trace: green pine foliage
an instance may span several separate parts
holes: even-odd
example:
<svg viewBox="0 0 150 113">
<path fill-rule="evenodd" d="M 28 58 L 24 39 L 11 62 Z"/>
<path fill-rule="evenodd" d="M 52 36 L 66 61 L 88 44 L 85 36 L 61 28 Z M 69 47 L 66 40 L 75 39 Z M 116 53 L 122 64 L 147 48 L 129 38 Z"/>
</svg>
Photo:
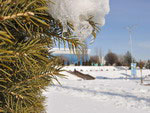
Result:
<svg viewBox="0 0 150 113">
<path fill-rule="evenodd" d="M 48 0 L 0 0 L 0 113 L 45 113 L 44 105 L 44 101 L 45 97 L 42 95 L 42 91 L 46 89 L 46 87 L 53 84 L 53 80 L 57 80 L 57 77 L 64 77 L 60 73 L 62 70 L 62 66 L 57 57 L 54 57 L 50 51 L 55 45 L 59 46 L 63 44 L 65 48 L 68 47 L 76 53 L 78 54 L 80 49 L 83 45 L 77 38 L 72 36 L 74 28 L 69 22 L 68 25 L 68 31 L 63 34 L 63 27 L 59 21 L 54 19 L 47 11 L 48 8 L 47 5 Z M 93 23 L 89 18 L 88 22 L 92 25 L 93 29 L 92 35 L 96 38 L 96 33 L 98 28 L 94 22 Z"/>
<path fill-rule="evenodd" d="M 62 77 L 64 76 L 60 74 L 61 70 L 61 65 L 57 63 L 58 61 L 57 57 L 52 56 L 49 51 L 53 46 L 57 44 L 59 45 L 64 44 L 64 47 L 68 46 L 69 48 L 74 50 L 78 50 L 81 46 L 80 42 L 78 40 L 71 37 L 71 25 L 68 24 L 68 30 L 62 38 L 62 34 L 63 28 L 60 22 L 52 18 L 47 12 L 47 4 L 46 4 L 48 0 L 0 0 L 0 113 L 41 113 L 45 112 L 43 103 L 45 98 L 42 94 L 42 91 L 49 85 L 53 84 L 53 79 L 57 79 L 56 76 Z"/>
</svg>

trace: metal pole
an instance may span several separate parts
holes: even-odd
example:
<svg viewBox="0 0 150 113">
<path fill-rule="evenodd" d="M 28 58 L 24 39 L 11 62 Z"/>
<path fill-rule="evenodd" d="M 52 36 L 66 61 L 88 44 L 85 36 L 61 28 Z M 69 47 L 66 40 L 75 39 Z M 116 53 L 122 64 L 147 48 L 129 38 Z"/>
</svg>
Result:
<svg viewBox="0 0 150 113">
<path fill-rule="evenodd" d="M 129 26 L 125 29 L 127 29 L 129 33 L 130 42 L 130 46 L 131 58 L 131 62 L 134 63 L 133 54 L 133 47 L 132 34 L 133 30 L 135 27 L 135 25 L 131 25 L 133 26 Z"/>
<path fill-rule="evenodd" d="M 133 32 L 129 31 L 130 41 L 130 46 L 131 58 L 131 63 L 134 63 L 133 54 L 133 46 L 132 37 L 132 33 Z"/>
<path fill-rule="evenodd" d="M 132 35 L 133 30 L 134 26 L 128 26 L 127 29 L 129 33 L 129 41 L 130 39 L 129 43 L 130 41 L 130 46 L 131 58 L 131 65 L 132 63 L 131 67 L 131 71 L 133 71 L 132 68 L 133 62 L 134 64 L 133 55 L 133 48 Z M 132 75 L 132 72 L 131 73 Z M 134 77 L 135 77 L 135 76 L 134 75 Z"/>
</svg>

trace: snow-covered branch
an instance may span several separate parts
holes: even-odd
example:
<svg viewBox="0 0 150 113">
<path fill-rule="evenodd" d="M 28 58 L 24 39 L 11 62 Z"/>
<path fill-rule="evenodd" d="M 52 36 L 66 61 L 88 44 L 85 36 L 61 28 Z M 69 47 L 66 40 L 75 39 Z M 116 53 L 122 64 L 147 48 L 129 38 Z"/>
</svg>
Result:
<svg viewBox="0 0 150 113">
<path fill-rule="evenodd" d="M 82 39 L 84 39 L 90 36 L 93 30 L 93 28 L 90 24 L 88 20 L 92 21 L 95 23 L 99 24 L 100 27 L 104 25 L 105 23 L 105 15 L 109 13 L 110 8 L 109 7 L 109 0 L 50 0 L 54 3 L 49 3 L 49 13 L 56 19 L 61 20 L 59 21 L 63 24 L 64 30 L 65 33 L 67 30 L 67 24 L 68 22 L 72 24 L 74 27 L 74 35 Z"/>
</svg>

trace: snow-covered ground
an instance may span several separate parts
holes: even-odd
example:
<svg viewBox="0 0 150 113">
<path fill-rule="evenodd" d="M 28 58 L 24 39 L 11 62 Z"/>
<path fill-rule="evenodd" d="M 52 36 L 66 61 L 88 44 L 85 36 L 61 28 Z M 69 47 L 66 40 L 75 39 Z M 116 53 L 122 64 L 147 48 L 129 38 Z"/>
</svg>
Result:
<svg viewBox="0 0 150 113">
<path fill-rule="evenodd" d="M 124 67 L 111 67 L 107 66 L 99 67 L 89 67 L 77 66 L 79 67 L 73 66 L 68 66 L 63 68 L 69 71 L 73 71 L 75 69 L 83 73 L 92 75 L 97 79 L 93 80 L 83 80 L 67 72 L 63 72 L 63 74 L 67 75 L 67 79 L 65 78 L 61 79 L 59 78 L 57 79 L 61 82 L 61 86 L 57 83 L 53 86 L 48 88 L 46 92 L 43 94 L 47 96 L 46 104 L 45 102 L 46 106 L 47 113 L 149 113 L 150 111 L 150 86 L 141 85 L 140 82 L 140 70 L 137 71 L 137 77 L 135 78 L 134 79 L 131 75 L 130 69 L 126 71 Z M 143 76 L 145 76 L 150 75 L 150 70 L 143 70 Z M 143 82 L 146 83 L 147 81 Z"/>
</svg>

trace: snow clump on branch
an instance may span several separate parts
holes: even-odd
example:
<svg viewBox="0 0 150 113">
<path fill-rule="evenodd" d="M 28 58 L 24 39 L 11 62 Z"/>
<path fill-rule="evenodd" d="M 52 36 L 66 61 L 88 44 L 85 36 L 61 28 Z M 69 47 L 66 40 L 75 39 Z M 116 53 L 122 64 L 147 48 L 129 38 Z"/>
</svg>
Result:
<svg viewBox="0 0 150 113">
<path fill-rule="evenodd" d="M 49 12 L 52 16 L 54 18 L 60 20 L 64 28 L 63 27 L 64 31 L 62 32 L 67 32 L 67 23 L 71 23 L 73 25 L 74 29 L 74 35 L 78 37 L 79 39 L 83 40 L 90 36 L 93 30 L 93 28 L 89 22 L 87 21 L 90 19 L 95 23 L 99 24 L 100 27 L 104 25 L 105 23 L 105 15 L 109 13 L 110 8 L 109 7 L 109 0 L 50 0 L 54 3 L 48 3 L 49 8 Z"/>
</svg>

